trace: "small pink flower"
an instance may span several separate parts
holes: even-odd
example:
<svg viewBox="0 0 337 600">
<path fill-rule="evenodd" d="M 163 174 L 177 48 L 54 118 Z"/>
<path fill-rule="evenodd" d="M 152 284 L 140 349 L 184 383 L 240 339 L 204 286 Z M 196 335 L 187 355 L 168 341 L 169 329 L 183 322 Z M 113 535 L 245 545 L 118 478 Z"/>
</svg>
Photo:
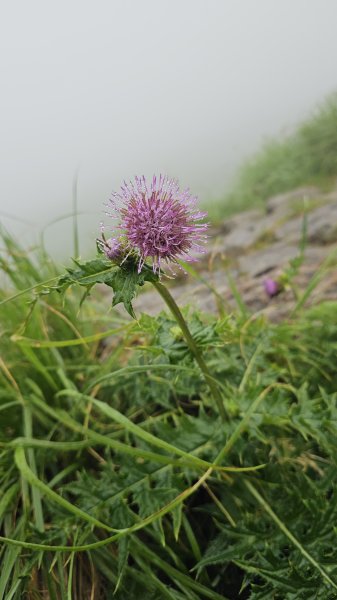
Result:
<svg viewBox="0 0 337 600">
<path fill-rule="evenodd" d="M 273 297 L 277 295 L 281 290 L 279 283 L 271 278 L 267 278 L 264 282 L 264 288 L 266 293 L 269 297 Z"/>
<path fill-rule="evenodd" d="M 135 177 L 134 182 L 124 183 L 119 193 L 114 192 L 110 201 L 108 215 L 119 220 L 119 224 L 115 227 L 125 242 L 126 255 L 135 253 L 138 258 L 138 271 L 140 272 L 145 262 L 149 259 L 152 264 L 153 271 L 159 274 L 163 264 L 170 267 L 170 263 L 176 263 L 180 259 L 187 261 L 195 261 L 190 252 L 204 252 L 201 245 L 207 237 L 204 233 L 209 224 L 200 222 L 207 214 L 196 209 L 196 197 L 192 196 L 188 189 L 181 192 L 177 181 L 161 175 L 157 179 L 155 175 L 149 185 L 144 177 Z"/>
</svg>

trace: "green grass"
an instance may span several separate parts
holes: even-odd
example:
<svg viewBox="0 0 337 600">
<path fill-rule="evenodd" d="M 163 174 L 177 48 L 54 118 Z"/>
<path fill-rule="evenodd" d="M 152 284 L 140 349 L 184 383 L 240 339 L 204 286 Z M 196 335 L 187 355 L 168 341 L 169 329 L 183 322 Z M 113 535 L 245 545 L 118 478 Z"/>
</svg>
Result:
<svg viewBox="0 0 337 600">
<path fill-rule="evenodd" d="M 34 294 L 43 291 L 42 281 L 56 282 L 58 271 L 42 249 L 32 257 L 4 232 L 0 265 L 10 283 L 11 291 L 0 292 L 0 509 L 1 542 L 0 599 L 104 600 L 113 598 L 190 600 L 219 599 L 331 600 L 337 597 L 337 557 L 336 534 L 337 504 L 337 390 L 336 363 L 337 347 L 336 302 L 326 302 L 306 310 L 303 305 L 321 272 L 299 296 L 298 310 L 282 323 L 274 326 L 260 317 L 253 318 L 241 300 L 241 311 L 216 317 L 184 311 L 192 333 L 222 391 L 230 421 L 223 423 L 197 366 L 172 318 L 163 312 L 157 319 L 141 314 L 136 322 L 109 308 L 110 298 L 99 289 L 79 308 L 82 291 L 74 287 L 64 294 Z"/>
<path fill-rule="evenodd" d="M 306 121 L 290 136 L 282 140 L 271 141 L 255 156 L 244 164 L 240 170 L 232 190 L 222 199 L 214 202 L 207 206 L 212 221 L 216 222 L 234 213 L 254 207 L 264 207 L 266 200 L 274 195 L 305 185 L 315 185 L 324 190 L 329 189 L 335 183 L 337 175 L 337 94 L 331 97 Z"/>
</svg>

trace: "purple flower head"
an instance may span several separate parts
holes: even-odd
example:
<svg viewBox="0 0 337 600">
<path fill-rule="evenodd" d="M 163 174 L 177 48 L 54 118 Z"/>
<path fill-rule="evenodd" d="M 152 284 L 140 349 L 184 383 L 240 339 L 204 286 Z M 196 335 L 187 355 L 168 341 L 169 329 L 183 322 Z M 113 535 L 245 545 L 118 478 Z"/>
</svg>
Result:
<svg viewBox="0 0 337 600">
<path fill-rule="evenodd" d="M 280 287 L 279 283 L 271 278 L 267 278 L 264 282 L 264 288 L 266 293 L 269 297 L 273 297 L 277 295 L 280 291 Z"/>
<path fill-rule="evenodd" d="M 161 268 L 164 264 L 170 268 L 170 263 L 177 263 L 178 259 L 189 261 L 196 260 L 189 254 L 194 251 L 203 252 L 201 245 L 207 237 L 204 233 L 209 224 L 198 222 L 208 214 L 196 210 L 196 197 L 192 196 L 188 189 L 181 192 L 177 181 L 161 175 L 157 179 L 155 175 L 149 185 L 144 176 L 124 184 L 118 193 L 114 192 L 110 201 L 108 215 L 119 219 L 119 223 L 116 228 L 126 241 L 126 250 L 129 255 L 134 253 L 138 258 L 138 271 L 140 272 L 145 262 L 149 259 L 152 263 L 153 271 L 160 274 Z"/>
</svg>

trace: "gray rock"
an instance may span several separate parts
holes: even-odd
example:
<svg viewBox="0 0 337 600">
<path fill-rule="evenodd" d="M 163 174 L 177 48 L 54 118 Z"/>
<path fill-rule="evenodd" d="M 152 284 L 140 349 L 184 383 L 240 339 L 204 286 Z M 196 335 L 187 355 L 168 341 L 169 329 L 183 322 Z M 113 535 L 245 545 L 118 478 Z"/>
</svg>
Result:
<svg viewBox="0 0 337 600">
<path fill-rule="evenodd" d="M 273 269 L 281 268 L 291 259 L 296 257 L 299 252 L 298 246 L 294 245 L 284 244 L 282 241 L 277 243 L 271 245 L 271 246 L 241 257 L 239 263 L 241 272 L 249 275 L 250 277 L 255 278 L 267 274 Z"/>
<path fill-rule="evenodd" d="M 269 238 L 269 242 L 272 241 L 273 234 L 272 227 L 275 220 L 273 216 L 265 215 L 260 210 L 254 210 L 243 213 L 234 217 L 225 223 L 224 228 L 217 237 L 214 248 L 218 253 L 222 252 L 232 257 L 245 253 L 248 249 L 257 244 L 267 235 Z M 228 223 L 228 229 L 225 228 Z"/>
<path fill-rule="evenodd" d="M 298 245 L 300 241 L 302 236 L 303 220 L 303 215 L 301 215 L 281 222 L 275 225 L 275 237 L 277 241 L 285 245 L 287 244 Z"/>
<path fill-rule="evenodd" d="M 337 200 L 336 202 L 322 206 L 309 214 L 308 219 L 308 241 L 311 243 L 324 245 L 333 243 L 337 241 Z"/>
<path fill-rule="evenodd" d="M 248 223 L 258 221 L 263 215 L 263 211 L 256 209 L 252 210 L 249 210 L 229 218 L 224 221 L 220 227 L 220 233 L 227 235 L 235 230 L 242 227 L 242 223 Z"/>
<path fill-rule="evenodd" d="M 313 199 L 322 196 L 322 192 L 317 188 L 313 186 L 306 186 L 281 194 L 275 196 L 269 199 L 266 204 L 267 213 L 282 213 L 286 212 L 289 206 L 296 201 L 299 201 L 307 199 Z"/>
</svg>

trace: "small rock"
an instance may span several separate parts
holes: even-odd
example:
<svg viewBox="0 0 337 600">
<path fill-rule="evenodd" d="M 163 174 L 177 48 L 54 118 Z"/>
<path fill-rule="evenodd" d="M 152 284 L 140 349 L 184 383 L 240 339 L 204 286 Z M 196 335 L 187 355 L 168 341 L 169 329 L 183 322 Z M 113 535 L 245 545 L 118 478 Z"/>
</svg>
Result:
<svg viewBox="0 0 337 600">
<path fill-rule="evenodd" d="M 227 219 L 222 223 L 220 232 L 226 235 L 237 229 L 242 227 L 243 222 L 252 222 L 259 220 L 263 214 L 260 210 L 254 209 L 255 210 L 246 211 L 233 216 Z"/>
<path fill-rule="evenodd" d="M 258 277 L 270 272 L 271 270 L 287 263 L 290 259 L 295 258 L 299 252 L 297 245 L 291 245 L 278 242 L 267 248 L 261 249 L 260 251 L 249 254 L 240 258 L 240 269 L 242 273 L 249 274 L 250 277 Z"/>
<path fill-rule="evenodd" d="M 274 221 L 274 217 L 270 218 L 269 216 L 265 215 L 258 210 L 254 210 L 243 213 L 234 217 L 230 221 L 230 233 L 218 238 L 218 245 L 222 245 L 222 250 L 229 255 L 239 255 L 244 253 L 252 246 L 258 243 L 270 229 Z"/>
<path fill-rule="evenodd" d="M 289 206 L 292 202 L 301 200 L 310 199 L 316 198 L 322 196 L 322 192 L 317 188 L 313 186 L 306 186 L 308 187 L 303 187 L 281 194 L 277 195 L 273 197 L 268 200 L 266 205 L 267 213 L 285 212 Z"/>
<path fill-rule="evenodd" d="M 337 241 L 337 201 L 336 203 L 324 205 L 309 214 L 308 221 L 308 242 L 315 244 L 320 244 L 325 245 L 333 243 Z"/>
</svg>

